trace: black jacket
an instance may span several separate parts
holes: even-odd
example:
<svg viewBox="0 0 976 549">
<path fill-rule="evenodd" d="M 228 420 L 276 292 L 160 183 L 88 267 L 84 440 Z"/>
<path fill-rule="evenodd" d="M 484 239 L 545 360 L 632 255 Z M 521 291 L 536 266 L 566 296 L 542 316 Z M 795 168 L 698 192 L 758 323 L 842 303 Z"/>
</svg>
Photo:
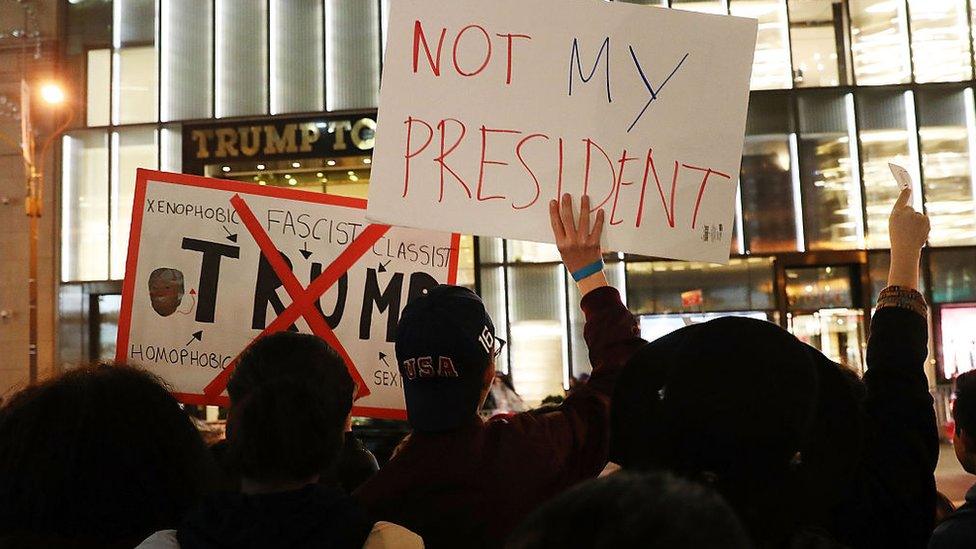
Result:
<svg viewBox="0 0 976 549">
<path fill-rule="evenodd" d="M 181 549 L 256 548 L 360 549 L 374 526 L 363 510 L 350 498 L 337 489 L 311 484 L 298 490 L 271 494 L 251 495 L 227 493 L 209 497 L 203 504 L 190 514 L 178 530 L 177 535 Z"/>
<path fill-rule="evenodd" d="M 929 549 L 945 549 L 968 548 L 976 547 L 976 484 L 968 490 L 965 497 L 966 503 L 944 520 L 935 530 L 929 543 Z"/>
<path fill-rule="evenodd" d="M 939 455 L 938 428 L 924 367 L 928 352 L 928 325 L 921 295 L 896 289 L 886 289 L 879 300 L 879 307 L 872 320 L 867 353 L 867 371 L 863 379 L 866 392 L 863 402 L 864 438 L 853 481 L 834 517 L 838 539 L 856 548 L 922 548 L 926 546 L 934 525 L 936 494 L 934 474 Z"/>
</svg>

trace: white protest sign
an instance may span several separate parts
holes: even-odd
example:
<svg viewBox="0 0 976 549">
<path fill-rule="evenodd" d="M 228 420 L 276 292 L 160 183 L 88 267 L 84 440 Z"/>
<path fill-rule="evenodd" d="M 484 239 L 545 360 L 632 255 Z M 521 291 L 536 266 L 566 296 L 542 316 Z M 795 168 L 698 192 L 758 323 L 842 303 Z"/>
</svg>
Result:
<svg viewBox="0 0 976 549">
<path fill-rule="evenodd" d="M 409 300 L 438 283 L 454 283 L 457 267 L 458 235 L 392 227 L 366 222 L 364 200 L 185 175 L 138 170 L 118 340 L 117 361 L 142 366 L 167 381 L 181 401 L 196 404 L 228 404 L 225 388 L 239 353 L 257 337 L 295 326 L 299 331 L 317 334 L 331 344 L 343 358 L 360 387 L 354 414 L 405 420 L 404 402 L 393 344 L 399 313 Z"/>
<path fill-rule="evenodd" d="M 603 208 L 606 214 L 605 248 L 656 256 L 726 263 L 728 259 L 757 25 L 756 20 L 593 0 L 508 0 L 482 1 L 396 0 L 391 5 L 367 217 L 392 224 L 552 243 L 547 211 L 549 200 L 564 192 L 591 195 L 594 209 Z"/>
</svg>

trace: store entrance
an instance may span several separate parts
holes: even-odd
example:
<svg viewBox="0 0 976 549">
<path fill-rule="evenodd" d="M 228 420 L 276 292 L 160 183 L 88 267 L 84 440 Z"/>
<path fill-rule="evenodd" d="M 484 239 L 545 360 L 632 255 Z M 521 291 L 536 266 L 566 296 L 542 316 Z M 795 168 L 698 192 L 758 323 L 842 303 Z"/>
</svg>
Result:
<svg viewBox="0 0 976 549">
<path fill-rule="evenodd" d="M 860 263 L 783 267 L 786 312 L 785 319 L 787 329 L 802 341 L 818 349 L 832 360 L 862 374 L 865 367 L 866 337 L 864 305 L 861 301 L 859 279 L 863 270 Z"/>
</svg>

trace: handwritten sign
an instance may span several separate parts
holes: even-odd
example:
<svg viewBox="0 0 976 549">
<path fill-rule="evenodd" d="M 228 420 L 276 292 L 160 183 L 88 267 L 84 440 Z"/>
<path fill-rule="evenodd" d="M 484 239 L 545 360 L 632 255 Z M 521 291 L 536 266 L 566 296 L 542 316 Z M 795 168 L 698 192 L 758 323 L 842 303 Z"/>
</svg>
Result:
<svg viewBox="0 0 976 549">
<path fill-rule="evenodd" d="M 365 200 L 139 169 L 138 173 L 119 327 L 117 361 L 145 367 L 166 381 L 182 401 L 195 404 L 228 404 L 225 388 L 239 353 L 256 337 L 289 329 L 318 334 L 341 354 L 359 388 L 354 414 L 366 416 L 405 419 L 405 409 L 393 343 L 399 314 L 407 302 L 439 283 L 454 283 L 457 267 L 458 235 L 376 225 L 364 220 Z"/>
<path fill-rule="evenodd" d="M 564 192 L 591 195 L 594 207 L 606 211 L 605 248 L 665 257 L 726 263 L 728 258 L 757 24 L 755 20 L 592 0 L 477 1 L 397 0 L 391 7 L 367 218 L 393 224 L 551 243 L 547 201 Z"/>
</svg>

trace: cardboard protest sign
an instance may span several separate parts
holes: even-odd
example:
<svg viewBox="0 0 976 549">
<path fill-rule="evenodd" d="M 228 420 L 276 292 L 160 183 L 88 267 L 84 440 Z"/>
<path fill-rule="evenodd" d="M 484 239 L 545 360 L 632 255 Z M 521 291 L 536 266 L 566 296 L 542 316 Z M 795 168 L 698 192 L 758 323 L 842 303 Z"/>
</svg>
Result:
<svg viewBox="0 0 976 549">
<path fill-rule="evenodd" d="M 591 195 L 594 207 L 606 210 L 605 246 L 609 249 L 665 257 L 726 263 L 728 259 L 757 25 L 756 20 L 593 0 L 512 0 L 480 1 L 398 0 L 391 5 L 367 218 L 399 225 L 547 242 L 552 242 L 547 213 L 548 201 L 563 192 Z"/>
<path fill-rule="evenodd" d="M 359 386 L 356 415 L 405 419 L 402 389 L 393 346 L 398 315 L 407 302 L 438 283 L 454 283 L 457 269 L 458 235 L 392 227 L 366 222 L 364 200 L 185 175 L 138 170 L 119 329 L 117 361 L 145 367 L 168 383 L 181 401 L 196 404 L 228 404 L 224 391 L 238 354 L 256 337 L 283 330 L 294 329 L 319 335 L 339 352 Z"/>
</svg>

